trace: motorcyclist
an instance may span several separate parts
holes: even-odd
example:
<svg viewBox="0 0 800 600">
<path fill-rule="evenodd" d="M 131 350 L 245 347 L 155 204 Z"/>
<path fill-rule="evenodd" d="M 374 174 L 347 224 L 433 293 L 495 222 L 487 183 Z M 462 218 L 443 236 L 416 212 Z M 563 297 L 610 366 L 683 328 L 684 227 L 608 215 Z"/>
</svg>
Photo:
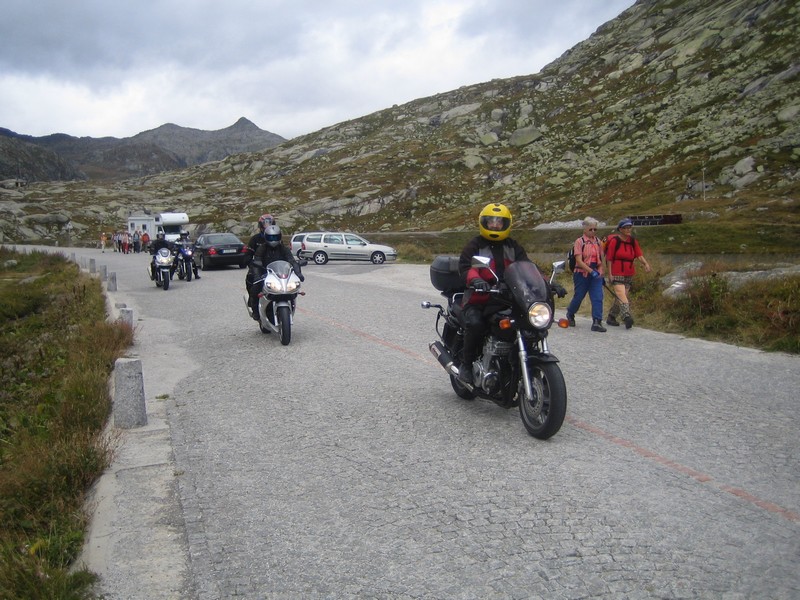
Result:
<svg viewBox="0 0 800 600">
<path fill-rule="evenodd" d="M 152 257 L 150 265 L 150 273 L 151 279 L 155 279 L 155 256 L 159 249 L 166 248 L 172 251 L 173 249 L 173 244 L 166 240 L 164 231 L 159 231 L 156 235 L 156 239 L 150 243 L 150 253 Z"/>
<path fill-rule="evenodd" d="M 290 249 L 284 246 L 281 241 L 282 237 L 281 230 L 275 223 L 275 219 L 269 214 L 264 214 L 259 218 L 258 223 L 259 232 L 251 237 L 245 249 L 246 256 L 245 263 L 249 266 L 245 281 L 250 306 L 252 310 L 253 319 L 258 320 L 258 295 L 261 287 L 255 284 L 256 280 L 262 278 L 265 273 L 268 264 L 277 260 L 284 260 L 290 263 L 301 281 L 305 281 L 300 267 Z"/>
<path fill-rule="evenodd" d="M 492 203 L 485 206 L 479 215 L 478 221 L 480 234 L 469 241 L 463 249 L 459 259 L 459 272 L 464 279 L 467 289 L 464 295 L 463 306 L 464 335 L 462 361 L 459 370 L 459 380 L 472 384 L 472 365 L 477 356 L 479 346 L 486 332 L 486 323 L 484 315 L 492 312 L 498 307 L 487 293 L 493 283 L 497 283 L 491 271 L 502 281 L 505 270 L 512 262 L 529 260 L 526 251 L 518 242 L 509 236 L 513 219 L 510 211 L 504 204 Z M 472 256 L 482 256 L 490 259 L 490 269 L 472 267 Z M 561 286 L 553 285 L 553 291 L 561 297 L 567 293 Z"/>
<path fill-rule="evenodd" d="M 185 230 L 181 230 L 178 238 L 177 244 L 187 247 L 192 248 L 193 244 L 190 239 L 189 232 Z M 199 274 L 197 266 L 193 258 L 191 264 L 193 270 L 193 274 L 195 279 L 199 279 L 201 278 Z"/>
</svg>

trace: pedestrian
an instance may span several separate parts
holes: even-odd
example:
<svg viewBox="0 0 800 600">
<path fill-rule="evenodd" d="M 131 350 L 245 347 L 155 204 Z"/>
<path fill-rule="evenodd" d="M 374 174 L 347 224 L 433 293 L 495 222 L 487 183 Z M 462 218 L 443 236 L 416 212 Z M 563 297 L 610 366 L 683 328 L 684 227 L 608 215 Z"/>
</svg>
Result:
<svg viewBox="0 0 800 600">
<path fill-rule="evenodd" d="M 141 238 L 140 233 L 138 229 L 136 229 L 133 235 L 132 242 L 133 240 L 133 247 L 134 253 L 139 253 L 141 249 Z"/>
<path fill-rule="evenodd" d="M 638 259 L 642 264 L 646 272 L 651 272 L 651 267 L 643 254 L 638 241 L 632 234 L 633 222 L 626 218 L 620 221 L 615 232 L 608 237 L 606 244 L 606 260 L 609 268 L 610 280 L 613 287 L 615 298 L 607 318 L 607 325 L 619 326 L 618 316 L 621 317 L 627 329 L 632 328 L 634 321 L 630 308 L 630 290 L 635 271 L 634 261 Z"/>
<path fill-rule="evenodd" d="M 588 292 L 591 304 L 592 322 L 591 331 L 598 332 L 607 332 L 602 323 L 603 311 L 603 258 L 602 245 L 596 234 L 599 221 L 591 217 L 586 217 L 583 221 L 583 234 L 574 241 L 575 268 L 573 273 L 574 293 L 573 297 L 567 308 L 567 318 L 570 326 L 575 327 L 575 321 L 574 317 Z"/>
<path fill-rule="evenodd" d="M 107 236 L 105 232 L 101 232 L 100 237 L 100 243 L 101 251 L 104 253 L 107 240 Z"/>
<path fill-rule="evenodd" d="M 150 237 L 146 230 L 141 234 L 141 247 L 143 251 L 145 251 L 149 250 L 150 238 Z"/>
</svg>

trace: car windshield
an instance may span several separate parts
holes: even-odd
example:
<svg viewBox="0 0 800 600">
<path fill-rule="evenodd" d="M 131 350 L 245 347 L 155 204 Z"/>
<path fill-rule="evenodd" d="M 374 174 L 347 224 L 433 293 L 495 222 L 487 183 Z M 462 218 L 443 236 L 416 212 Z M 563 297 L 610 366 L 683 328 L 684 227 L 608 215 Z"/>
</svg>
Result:
<svg viewBox="0 0 800 600">
<path fill-rule="evenodd" d="M 231 234 L 214 234 L 206 236 L 206 242 L 209 244 L 240 244 L 241 242 L 235 235 Z"/>
</svg>

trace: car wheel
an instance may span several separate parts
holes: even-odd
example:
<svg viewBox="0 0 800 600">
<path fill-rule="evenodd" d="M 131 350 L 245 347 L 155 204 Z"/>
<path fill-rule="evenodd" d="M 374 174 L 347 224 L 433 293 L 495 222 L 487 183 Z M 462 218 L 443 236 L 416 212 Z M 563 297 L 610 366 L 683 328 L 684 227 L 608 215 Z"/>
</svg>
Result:
<svg viewBox="0 0 800 600">
<path fill-rule="evenodd" d="M 381 252 L 374 252 L 371 257 L 371 262 L 374 264 L 381 264 L 385 262 L 385 255 Z"/>
<path fill-rule="evenodd" d="M 328 261 L 328 257 L 325 252 L 319 251 L 313 255 L 314 262 L 319 265 L 325 265 Z"/>
</svg>

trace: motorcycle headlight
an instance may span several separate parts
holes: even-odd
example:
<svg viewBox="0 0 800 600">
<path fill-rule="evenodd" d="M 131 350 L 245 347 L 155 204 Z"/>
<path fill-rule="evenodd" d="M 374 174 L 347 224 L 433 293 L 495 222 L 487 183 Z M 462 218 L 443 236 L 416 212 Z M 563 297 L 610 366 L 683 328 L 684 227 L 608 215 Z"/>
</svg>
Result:
<svg viewBox="0 0 800 600">
<path fill-rule="evenodd" d="M 531 325 L 538 329 L 543 329 L 550 325 L 552 318 L 552 312 L 550 306 L 545 303 L 533 303 L 528 310 L 528 318 Z"/>
<path fill-rule="evenodd" d="M 281 292 L 283 291 L 283 287 L 279 282 L 273 281 L 268 281 L 267 284 L 267 288 L 272 292 Z"/>
<path fill-rule="evenodd" d="M 289 281 L 287 284 L 287 292 L 293 292 L 299 287 L 299 283 L 295 281 Z"/>
</svg>

